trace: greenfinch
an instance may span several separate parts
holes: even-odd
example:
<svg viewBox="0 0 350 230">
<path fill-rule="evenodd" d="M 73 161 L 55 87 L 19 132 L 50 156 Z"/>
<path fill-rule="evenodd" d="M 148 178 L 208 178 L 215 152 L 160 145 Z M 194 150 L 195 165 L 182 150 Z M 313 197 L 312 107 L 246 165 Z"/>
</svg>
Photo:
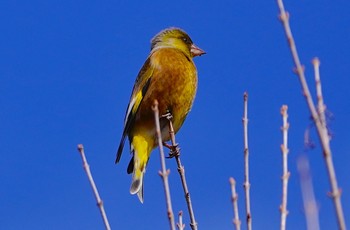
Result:
<svg viewBox="0 0 350 230">
<path fill-rule="evenodd" d="M 205 55 L 205 52 L 194 44 L 188 34 L 179 28 L 168 28 L 158 33 L 151 41 L 151 51 L 147 59 L 139 72 L 135 82 L 127 109 L 124 121 L 124 127 L 115 162 L 118 163 L 121 157 L 126 137 L 128 137 L 130 145 L 130 150 L 133 155 L 127 168 L 128 174 L 132 173 L 132 181 L 130 189 L 130 194 L 137 194 L 141 203 L 143 203 L 143 180 L 147 164 L 153 149 L 158 145 L 156 137 L 154 114 L 152 107 L 154 100 L 158 101 L 159 114 L 165 114 L 170 113 L 172 117 L 173 126 L 175 133 L 179 130 L 191 108 L 196 94 L 197 84 L 197 72 L 196 67 L 192 59 L 197 56 Z M 161 135 L 163 141 L 168 141 L 170 138 L 167 118 L 160 118 Z"/>
</svg>

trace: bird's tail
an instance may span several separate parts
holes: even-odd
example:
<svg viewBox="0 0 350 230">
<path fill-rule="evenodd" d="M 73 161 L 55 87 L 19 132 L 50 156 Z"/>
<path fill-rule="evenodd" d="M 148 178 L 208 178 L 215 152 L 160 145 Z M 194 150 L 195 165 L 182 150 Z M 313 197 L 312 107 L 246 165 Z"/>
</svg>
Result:
<svg viewBox="0 0 350 230">
<path fill-rule="evenodd" d="M 143 197 L 143 180 L 146 169 L 146 166 L 152 149 L 152 145 L 153 145 L 151 140 L 146 140 L 145 137 L 136 135 L 133 138 L 131 146 L 134 154 L 133 158 L 132 158 L 128 168 L 128 172 L 133 173 L 132 177 L 132 181 L 130 189 L 130 193 L 133 194 L 137 194 L 139 199 L 142 204 L 144 200 Z"/>
</svg>

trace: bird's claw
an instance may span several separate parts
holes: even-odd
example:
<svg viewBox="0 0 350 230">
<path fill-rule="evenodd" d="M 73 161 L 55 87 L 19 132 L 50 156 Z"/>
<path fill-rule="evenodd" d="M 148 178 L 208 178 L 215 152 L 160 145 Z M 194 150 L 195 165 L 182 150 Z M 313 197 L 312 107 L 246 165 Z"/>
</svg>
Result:
<svg viewBox="0 0 350 230">
<path fill-rule="evenodd" d="M 165 118 L 170 121 L 171 119 L 172 121 L 173 116 L 171 112 L 168 110 L 167 111 L 165 114 L 161 115 L 162 118 Z"/>
<path fill-rule="evenodd" d="M 165 157 L 167 158 L 171 158 L 180 156 L 180 149 L 178 145 L 179 144 L 171 145 L 167 144 L 166 142 L 163 142 L 163 145 L 169 149 L 170 149 L 169 156 Z"/>
</svg>

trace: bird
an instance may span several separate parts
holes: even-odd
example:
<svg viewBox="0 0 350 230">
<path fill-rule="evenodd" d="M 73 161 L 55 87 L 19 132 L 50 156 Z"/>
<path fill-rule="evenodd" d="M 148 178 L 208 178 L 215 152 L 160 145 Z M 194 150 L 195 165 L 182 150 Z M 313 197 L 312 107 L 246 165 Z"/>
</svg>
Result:
<svg viewBox="0 0 350 230">
<path fill-rule="evenodd" d="M 175 133 L 179 130 L 183 123 L 193 104 L 197 89 L 197 70 L 192 58 L 205 54 L 206 52 L 194 44 L 190 37 L 184 30 L 174 27 L 170 27 L 161 31 L 151 39 L 151 49 L 150 53 L 139 72 L 134 84 L 129 103 L 127 107 L 124 122 L 124 127 L 116 157 L 115 163 L 119 163 L 122 153 L 126 138 L 129 140 L 132 157 L 127 168 L 127 173 L 132 175 L 132 181 L 130 189 L 130 194 L 136 194 L 142 204 L 144 201 L 144 186 L 143 181 L 146 168 L 148 162 L 152 151 L 158 145 L 156 137 L 155 119 L 152 105 L 156 99 L 158 103 L 159 114 L 171 114 L 173 126 Z M 168 123 L 170 122 L 164 117 L 160 117 L 160 124 L 162 141 L 168 141 L 170 138 Z"/>
</svg>

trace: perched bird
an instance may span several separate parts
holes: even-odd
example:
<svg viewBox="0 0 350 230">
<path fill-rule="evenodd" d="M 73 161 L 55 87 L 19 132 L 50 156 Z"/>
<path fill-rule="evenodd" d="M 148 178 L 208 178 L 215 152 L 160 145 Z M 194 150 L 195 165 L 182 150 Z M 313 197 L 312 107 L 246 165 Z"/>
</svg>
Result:
<svg viewBox="0 0 350 230">
<path fill-rule="evenodd" d="M 168 28 L 158 33 L 151 41 L 151 51 L 137 77 L 133 88 L 131 97 L 126 112 L 124 123 L 124 128 L 116 158 L 116 164 L 120 161 L 126 137 L 128 137 L 130 145 L 130 149 L 133 155 L 127 169 L 128 174 L 132 173 L 132 182 L 130 190 L 130 194 L 137 194 L 141 203 L 143 203 L 143 179 L 145 171 L 151 152 L 157 145 L 156 132 L 153 112 L 152 107 L 154 100 L 158 101 L 159 114 L 171 113 L 173 125 L 175 133 L 179 130 L 191 108 L 195 97 L 197 86 L 197 71 L 192 58 L 205 54 L 203 50 L 194 45 L 190 37 L 182 30 L 178 28 Z M 170 138 L 167 118 L 160 118 L 160 122 L 162 137 L 162 141 L 168 141 Z"/>
</svg>

